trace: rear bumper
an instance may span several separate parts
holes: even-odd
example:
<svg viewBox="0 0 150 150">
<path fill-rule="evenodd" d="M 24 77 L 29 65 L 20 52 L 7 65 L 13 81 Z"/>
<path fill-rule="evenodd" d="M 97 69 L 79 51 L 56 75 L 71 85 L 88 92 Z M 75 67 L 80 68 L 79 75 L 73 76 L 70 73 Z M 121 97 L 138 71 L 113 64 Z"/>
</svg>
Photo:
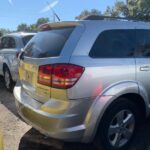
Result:
<svg viewBox="0 0 150 150">
<path fill-rule="evenodd" d="M 63 140 L 64 141 L 82 141 L 86 128 L 84 124 L 84 121 L 86 117 L 89 107 L 87 106 L 86 108 L 85 103 L 85 101 L 80 102 L 80 99 L 78 102 L 72 101 L 74 102 L 67 102 L 72 104 L 68 105 L 68 110 L 64 111 L 66 112 L 62 114 L 54 114 L 49 112 L 45 112 L 41 110 L 42 104 L 35 100 L 31 98 L 22 90 L 21 86 L 16 86 L 14 90 L 15 101 L 16 103 L 17 108 L 20 115 L 25 121 L 26 122 L 42 133 L 50 137 Z M 83 102 L 84 103 L 85 109 L 84 111 L 81 106 Z M 79 110 L 75 108 L 80 107 L 77 105 L 81 105 Z M 89 104 L 91 103 L 86 103 Z"/>
</svg>

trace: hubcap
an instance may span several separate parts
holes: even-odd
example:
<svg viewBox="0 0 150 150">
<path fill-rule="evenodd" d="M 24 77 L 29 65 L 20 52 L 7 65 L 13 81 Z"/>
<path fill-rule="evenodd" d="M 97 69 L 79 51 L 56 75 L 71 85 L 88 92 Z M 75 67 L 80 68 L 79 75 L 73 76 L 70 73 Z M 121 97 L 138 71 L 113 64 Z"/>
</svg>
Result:
<svg viewBox="0 0 150 150">
<path fill-rule="evenodd" d="M 10 76 L 7 70 L 5 73 L 5 78 L 4 76 L 5 80 L 5 84 L 8 89 L 10 85 Z"/>
<path fill-rule="evenodd" d="M 131 138 L 133 134 L 135 127 L 135 118 L 132 112 L 128 110 L 123 110 L 116 114 L 116 115 L 112 120 L 110 125 L 109 128 L 108 133 L 108 137 L 110 144 L 114 147 L 119 148 L 125 145 Z"/>
</svg>

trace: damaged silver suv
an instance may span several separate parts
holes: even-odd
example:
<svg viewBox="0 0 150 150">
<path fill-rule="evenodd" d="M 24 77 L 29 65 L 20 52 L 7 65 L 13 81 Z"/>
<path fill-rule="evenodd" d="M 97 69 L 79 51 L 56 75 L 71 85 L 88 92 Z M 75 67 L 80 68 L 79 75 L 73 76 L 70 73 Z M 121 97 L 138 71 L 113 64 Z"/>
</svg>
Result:
<svg viewBox="0 0 150 150">
<path fill-rule="evenodd" d="M 149 79 L 150 75 L 150 24 L 144 22 L 130 21 L 118 19 L 112 19 L 96 17 L 92 20 L 89 16 L 86 20 L 74 22 L 65 22 L 46 24 L 41 27 L 41 31 L 26 45 L 24 52 L 20 57 L 20 61 L 19 70 L 20 78 L 14 90 L 17 109 L 22 118 L 29 124 L 44 134 L 48 136 L 66 141 L 83 142 L 87 143 L 93 141 L 98 148 L 100 143 L 108 150 L 119 150 L 126 149 L 130 142 L 136 130 L 137 125 L 150 114 L 150 83 Z"/>
</svg>

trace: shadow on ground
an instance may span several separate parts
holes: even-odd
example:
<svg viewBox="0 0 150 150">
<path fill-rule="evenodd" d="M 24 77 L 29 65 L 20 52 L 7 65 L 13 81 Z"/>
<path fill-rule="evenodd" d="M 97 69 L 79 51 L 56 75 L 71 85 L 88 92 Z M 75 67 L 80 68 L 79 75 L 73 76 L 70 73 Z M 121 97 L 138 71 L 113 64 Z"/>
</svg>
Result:
<svg viewBox="0 0 150 150">
<path fill-rule="evenodd" d="M 20 142 L 19 149 L 20 150 L 34 150 L 32 149 L 37 150 L 96 150 L 96 148 L 91 144 L 72 143 L 67 143 L 57 140 L 53 140 L 55 139 L 48 138 L 42 135 L 37 131 L 33 129 L 32 129 L 28 131 L 22 138 Z"/>
<path fill-rule="evenodd" d="M 19 150 L 56 150 L 98 150 L 91 144 L 71 143 L 68 143 L 56 140 L 49 138 L 47 138 L 39 133 L 39 132 L 33 129 L 32 129 L 26 133 L 22 138 L 20 142 Z M 150 118 L 148 118 L 137 131 L 136 135 L 135 136 L 129 149 L 127 150 L 150 150 Z M 105 149 L 100 149 L 103 150 Z"/>
</svg>

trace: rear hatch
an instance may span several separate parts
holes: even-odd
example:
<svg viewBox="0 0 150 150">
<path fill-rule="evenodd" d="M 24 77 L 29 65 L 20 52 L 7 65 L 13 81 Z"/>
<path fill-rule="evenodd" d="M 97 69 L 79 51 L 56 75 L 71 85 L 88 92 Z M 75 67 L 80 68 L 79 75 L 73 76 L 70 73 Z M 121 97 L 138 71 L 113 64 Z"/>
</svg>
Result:
<svg viewBox="0 0 150 150">
<path fill-rule="evenodd" d="M 49 86 L 50 82 L 50 76 L 47 76 L 49 72 L 49 67 L 41 67 L 44 66 L 59 63 L 68 63 L 69 61 L 71 51 L 64 53 L 64 51 L 66 51 L 68 47 L 68 43 L 71 36 L 77 25 L 77 23 L 71 23 L 73 22 L 69 23 L 60 23 L 46 24 L 41 27 L 41 31 L 34 36 L 26 46 L 24 50 L 23 58 L 20 61 L 19 74 L 22 85 L 22 87 L 27 94 L 34 99 L 38 101 L 43 103 L 47 101 L 51 98 L 51 86 Z M 39 82 L 39 78 L 40 68 L 44 73 L 41 73 L 43 83 L 45 82 L 48 84 L 42 84 Z M 46 68 L 46 70 L 42 70 L 42 68 Z M 72 48 L 69 45 L 70 49 Z"/>
</svg>

